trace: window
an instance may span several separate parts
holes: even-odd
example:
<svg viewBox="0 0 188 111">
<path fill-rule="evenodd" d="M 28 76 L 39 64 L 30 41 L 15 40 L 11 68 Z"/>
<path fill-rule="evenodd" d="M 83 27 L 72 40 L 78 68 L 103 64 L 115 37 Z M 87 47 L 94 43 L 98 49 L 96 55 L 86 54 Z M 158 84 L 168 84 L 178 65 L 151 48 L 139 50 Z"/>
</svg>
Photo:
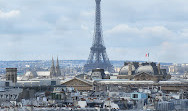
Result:
<svg viewBox="0 0 188 111">
<path fill-rule="evenodd" d="M 8 87 L 9 87 L 9 82 L 5 82 L 5 86 Z"/>
<path fill-rule="evenodd" d="M 138 94 L 133 94 L 133 98 L 138 98 Z"/>
<path fill-rule="evenodd" d="M 51 85 L 56 85 L 56 81 L 51 81 Z"/>
</svg>

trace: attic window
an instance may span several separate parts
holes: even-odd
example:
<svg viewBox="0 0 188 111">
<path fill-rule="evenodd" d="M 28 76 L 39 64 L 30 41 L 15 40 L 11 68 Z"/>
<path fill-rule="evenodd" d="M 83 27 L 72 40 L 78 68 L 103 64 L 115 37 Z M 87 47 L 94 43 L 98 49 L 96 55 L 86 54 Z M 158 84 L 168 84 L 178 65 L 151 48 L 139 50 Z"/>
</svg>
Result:
<svg viewBox="0 0 188 111">
<path fill-rule="evenodd" d="M 133 94 L 133 98 L 138 98 L 138 94 Z"/>
</svg>

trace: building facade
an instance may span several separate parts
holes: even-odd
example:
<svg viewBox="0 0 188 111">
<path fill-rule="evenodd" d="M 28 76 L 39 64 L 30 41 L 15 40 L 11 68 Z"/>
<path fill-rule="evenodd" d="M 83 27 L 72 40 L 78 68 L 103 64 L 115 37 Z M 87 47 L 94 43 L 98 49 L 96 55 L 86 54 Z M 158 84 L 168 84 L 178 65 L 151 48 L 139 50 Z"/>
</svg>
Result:
<svg viewBox="0 0 188 111">
<path fill-rule="evenodd" d="M 157 66 L 157 64 L 153 62 L 148 63 L 148 62 L 143 63 L 135 62 L 125 62 L 123 67 L 121 68 L 118 76 L 116 77 L 119 79 L 125 79 L 142 81 L 146 80 L 147 82 L 147 80 L 151 81 L 149 80 L 156 81 L 167 80 L 171 78 L 171 76 L 170 75 L 166 73 L 166 69 L 161 69 L 160 66 L 160 62 Z"/>
<path fill-rule="evenodd" d="M 14 83 L 18 82 L 17 81 L 17 68 L 6 68 L 6 80 L 8 81 L 12 81 Z"/>
</svg>

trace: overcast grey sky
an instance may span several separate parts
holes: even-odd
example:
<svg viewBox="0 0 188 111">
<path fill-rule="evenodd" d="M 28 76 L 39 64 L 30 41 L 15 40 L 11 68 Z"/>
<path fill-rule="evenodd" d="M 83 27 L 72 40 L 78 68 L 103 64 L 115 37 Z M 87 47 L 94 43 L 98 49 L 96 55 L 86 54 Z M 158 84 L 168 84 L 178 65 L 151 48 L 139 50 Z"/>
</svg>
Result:
<svg viewBox="0 0 188 111">
<path fill-rule="evenodd" d="M 49 60 L 53 56 L 59 56 L 60 59 L 73 60 L 83 59 L 85 60 L 88 58 L 93 36 L 94 22 L 95 0 L 0 0 L 0 60 L 34 60 L 38 59 L 45 60 Z M 145 55 L 148 51 L 150 54 L 150 61 L 163 62 L 170 62 L 183 63 L 188 62 L 188 0 L 102 0 L 101 4 L 103 27 L 103 36 L 108 55 L 111 60 L 146 60 Z"/>
</svg>

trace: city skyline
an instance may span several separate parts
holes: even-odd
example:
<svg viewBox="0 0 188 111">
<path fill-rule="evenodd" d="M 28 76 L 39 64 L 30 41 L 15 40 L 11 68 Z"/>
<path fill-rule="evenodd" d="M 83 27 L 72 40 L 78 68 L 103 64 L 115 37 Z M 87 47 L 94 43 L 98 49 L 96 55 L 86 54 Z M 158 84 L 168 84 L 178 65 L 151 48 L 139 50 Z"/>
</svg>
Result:
<svg viewBox="0 0 188 111">
<path fill-rule="evenodd" d="M 0 35 L 1 39 L 0 46 L 1 46 L 0 53 L 0 60 L 50 60 L 52 56 L 59 56 L 60 59 L 71 60 L 87 60 L 90 46 L 91 46 L 93 35 L 95 4 L 95 0 L 81 0 L 75 4 L 76 0 L 54 0 L 56 1 L 44 0 L 38 1 L 30 0 L 26 1 L 22 0 L 9 0 L 11 1 L 0 0 Z M 164 1 L 160 0 L 146 1 L 148 0 L 141 1 L 137 0 L 133 1 L 123 0 L 101 0 L 102 8 L 102 17 L 105 46 L 107 47 L 108 56 L 112 60 L 140 60 L 145 61 L 149 60 L 145 56 L 146 53 L 150 53 L 150 61 L 163 62 L 169 62 L 184 63 L 188 62 L 188 51 L 186 48 L 188 45 L 188 22 L 186 22 L 188 10 L 186 6 L 187 1 L 177 1 L 175 0 L 171 1 L 171 7 L 168 7 L 169 0 Z"/>
</svg>

